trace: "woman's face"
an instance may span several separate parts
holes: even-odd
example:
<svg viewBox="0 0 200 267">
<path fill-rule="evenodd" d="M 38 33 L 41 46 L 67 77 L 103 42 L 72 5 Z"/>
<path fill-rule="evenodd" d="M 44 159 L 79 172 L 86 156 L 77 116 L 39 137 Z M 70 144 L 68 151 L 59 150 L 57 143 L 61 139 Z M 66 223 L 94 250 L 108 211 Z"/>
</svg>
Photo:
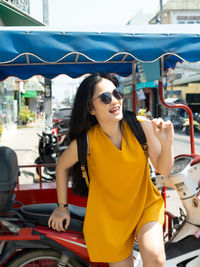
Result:
<svg viewBox="0 0 200 267">
<path fill-rule="evenodd" d="M 117 88 L 116 87 L 110 80 L 103 78 L 96 85 L 92 99 L 92 101 L 93 107 L 90 113 L 96 117 L 99 122 L 102 121 L 119 121 L 123 118 L 122 109 L 123 100 L 121 99 L 117 99 L 113 94 L 113 90 Z M 111 102 L 107 104 L 104 103 L 99 96 L 101 95 L 106 92 L 107 92 L 111 94 Z M 115 90 L 114 93 L 115 95 Z"/>
</svg>

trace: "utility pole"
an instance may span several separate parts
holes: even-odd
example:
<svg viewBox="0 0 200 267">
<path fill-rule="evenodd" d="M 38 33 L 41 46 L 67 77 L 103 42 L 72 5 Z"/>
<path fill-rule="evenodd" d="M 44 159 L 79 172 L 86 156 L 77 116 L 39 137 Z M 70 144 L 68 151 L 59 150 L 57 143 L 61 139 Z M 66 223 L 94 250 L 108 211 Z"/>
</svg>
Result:
<svg viewBox="0 0 200 267">
<path fill-rule="evenodd" d="M 45 90 L 45 95 L 44 106 L 45 122 L 45 130 L 47 130 L 51 128 L 52 124 L 52 85 L 51 80 L 45 78 L 44 82 Z"/>
<path fill-rule="evenodd" d="M 160 24 L 162 24 L 162 20 L 163 10 L 163 0 L 160 0 Z"/>
<path fill-rule="evenodd" d="M 51 128 L 52 124 L 52 84 L 51 80 L 45 78 L 44 81 L 45 92 L 44 99 L 44 104 L 45 122 L 45 129 L 46 131 Z M 47 26 L 49 23 L 49 4 L 48 0 L 43 0 L 43 21 Z"/>
<path fill-rule="evenodd" d="M 47 25 L 49 25 L 49 4 L 48 0 L 43 0 L 43 22 Z"/>
</svg>

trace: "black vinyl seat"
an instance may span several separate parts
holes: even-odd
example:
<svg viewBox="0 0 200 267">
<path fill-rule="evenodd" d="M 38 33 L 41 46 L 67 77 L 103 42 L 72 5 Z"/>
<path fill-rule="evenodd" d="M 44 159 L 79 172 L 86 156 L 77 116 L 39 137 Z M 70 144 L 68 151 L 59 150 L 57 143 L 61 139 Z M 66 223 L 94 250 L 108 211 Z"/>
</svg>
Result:
<svg viewBox="0 0 200 267">
<path fill-rule="evenodd" d="M 25 218 L 26 222 L 31 223 L 37 224 L 43 226 L 48 226 L 48 221 L 49 217 L 53 211 L 57 206 L 57 204 L 51 203 L 46 203 L 42 204 L 37 204 L 27 205 L 23 206 L 18 210 L 21 215 Z M 84 218 L 85 216 L 86 208 L 73 205 L 69 204 L 68 207 L 71 217 L 70 226 L 69 224 L 68 230 L 79 232 L 82 232 Z"/>
</svg>

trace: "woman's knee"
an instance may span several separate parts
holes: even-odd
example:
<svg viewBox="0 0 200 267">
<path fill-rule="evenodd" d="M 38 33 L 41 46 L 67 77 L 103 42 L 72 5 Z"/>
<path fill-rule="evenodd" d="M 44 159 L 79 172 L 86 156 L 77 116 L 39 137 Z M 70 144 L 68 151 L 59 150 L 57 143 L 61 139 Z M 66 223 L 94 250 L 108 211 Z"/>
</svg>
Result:
<svg viewBox="0 0 200 267">
<path fill-rule="evenodd" d="M 112 263 L 109 263 L 109 267 L 134 267 L 133 261 L 133 257 L 132 253 L 131 253 L 128 258 L 125 259 L 121 261 Z"/>
<path fill-rule="evenodd" d="M 141 254 L 144 265 L 145 266 L 151 266 L 155 267 L 160 266 L 158 267 L 166 265 L 165 264 L 165 252 L 163 238 L 162 228 L 161 224 L 154 222 L 150 222 L 145 225 L 139 230 L 137 238 L 138 238 L 139 249 Z"/>
</svg>

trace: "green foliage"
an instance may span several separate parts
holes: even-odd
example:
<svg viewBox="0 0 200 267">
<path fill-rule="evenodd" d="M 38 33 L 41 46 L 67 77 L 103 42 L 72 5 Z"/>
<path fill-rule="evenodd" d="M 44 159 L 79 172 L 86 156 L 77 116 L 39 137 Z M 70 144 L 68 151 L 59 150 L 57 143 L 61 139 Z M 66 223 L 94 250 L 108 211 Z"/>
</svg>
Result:
<svg viewBox="0 0 200 267">
<path fill-rule="evenodd" d="M 36 115 L 32 110 L 30 113 L 30 120 L 29 118 L 30 122 L 31 122 L 35 121 L 36 117 Z"/>
<path fill-rule="evenodd" d="M 31 113 L 30 109 L 26 106 L 22 106 L 21 109 L 18 114 L 19 119 L 23 122 L 27 122 L 30 118 L 31 117 Z"/>
<path fill-rule="evenodd" d="M 2 135 L 3 131 L 3 127 L 1 121 L 0 123 L 0 137 Z"/>
</svg>

